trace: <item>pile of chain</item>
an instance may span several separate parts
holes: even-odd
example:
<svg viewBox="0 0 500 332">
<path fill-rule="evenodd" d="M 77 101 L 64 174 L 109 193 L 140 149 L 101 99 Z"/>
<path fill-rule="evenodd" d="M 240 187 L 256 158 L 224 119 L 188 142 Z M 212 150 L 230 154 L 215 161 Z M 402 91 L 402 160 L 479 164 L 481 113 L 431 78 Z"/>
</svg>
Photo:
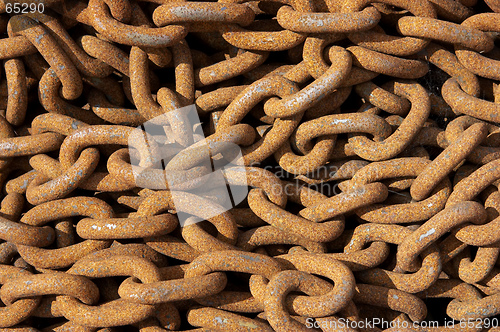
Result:
<svg viewBox="0 0 500 332">
<path fill-rule="evenodd" d="M 0 331 L 280 331 L 497 331 L 500 308 L 500 65 L 500 2 L 496 0 L 230 0 L 194 2 L 163 0 L 51 0 L 22 3 L 0 1 L 0 58 L 4 60 L 0 90 L 0 181 L 3 190 L 0 212 Z M 195 180 L 207 174 L 195 154 L 185 153 L 165 170 L 158 168 L 139 186 L 130 160 L 138 151 L 141 167 L 150 167 L 155 155 L 147 146 L 128 148 L 131 133 L 146 122 L 188 105 L 195 105 L 214 159 L 225 142 L 241 147 L 245 173 L 229 168 L 225 173 L 228 183 L 250 189 L 244 201 L 228 211 L 206 218 L 222 204 L 220 196 L 190 206 L 188 189 L 206 184 Z M 362 322 L 379 318 L 394 325 L 338 327 L 341 322 Z M 204 219 L 181 228 L 178 212 Z M 180 180 L 166 189 L 161 188 L 164 171 Z M 183 128 L 163 127 L 178 134 L 175 147 L 183 148 Z M 438 320 L 447 327 L 425 327 L 424 322 Z M 173 193 L 189 202 L 176 207 Z"/>
</svg>

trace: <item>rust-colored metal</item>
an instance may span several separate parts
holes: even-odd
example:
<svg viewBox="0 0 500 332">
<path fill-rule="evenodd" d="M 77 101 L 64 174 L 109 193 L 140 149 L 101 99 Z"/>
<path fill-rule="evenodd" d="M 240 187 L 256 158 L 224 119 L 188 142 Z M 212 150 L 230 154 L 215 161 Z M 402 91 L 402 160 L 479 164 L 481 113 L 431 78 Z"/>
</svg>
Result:
<svg viewBox="0 0 500 332">
<path fill-rule="evenodd" d="M 256 0 L 183 1 L 75 0 L 0 2 L 0 56 L 4 70 L 0 72 L 0 247 L 0 330 L 5 331 L 54 331 L 111 332 L 129 328 L 145 332 L 186 331 L 252 332 L 335 331 L 497 331 L 493 318 L 500 314 L 500 234 L 500 47 L 500 3 L 496 0 Z M 176 110 L 193 106 L 202 123 L 186 123 L 187 118 Z M 387 325 L 337 327 L 341 322 L 360 323 L 382 318 Z M 423 320 L 447 321 L 446 326 L 423 328 Z M 489 320 L 491 326 L 471 327 L 467 319 Z M 435 298 L 450 298 L 445 309 L 436 310 Z M 248 189 L 248 194 L 236 200 L 234 188 Z M 30 13 L 16 13 L 17 5 L 25 6 Z M 225 186 L 215 186 L 215 170 Z M 238 147 L 242 153 L 228 152 L 227 146 Z M 195 190 L 207 190 L 202 198 Z"/>
</svg>

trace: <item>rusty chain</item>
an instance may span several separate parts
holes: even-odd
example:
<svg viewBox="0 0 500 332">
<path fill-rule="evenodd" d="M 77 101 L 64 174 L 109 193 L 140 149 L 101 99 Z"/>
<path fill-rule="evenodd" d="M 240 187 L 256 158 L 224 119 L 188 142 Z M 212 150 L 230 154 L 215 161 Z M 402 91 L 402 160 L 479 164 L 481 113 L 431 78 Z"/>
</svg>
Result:
<svg viewBox="0 0 500 332">
<path fill-rule="evenodd" d="M 73 331 L 95 332 L 128 331 L 280 331 L 383 331 L 387 332 L 494 331 L 500 330 L 500 2 L 496 0 L 221 0 L 217 1 L 53 0 L 6 0 L 0 2 L 0 55 L 4 70 L 0 71 L 0 183 L 3 187 L 0 208 L 0 332 Z M 222 172 L 223 188 L 243 188 L 249 192 L 239 200 L 221 195 L 213 167 L 229 160 L 234 162 Z M 196 130 L 178 109 L 194 107 L 201 122 Z M 193 194 L 200 188 L 207 191 L 203 198 Z"/>
</svg>

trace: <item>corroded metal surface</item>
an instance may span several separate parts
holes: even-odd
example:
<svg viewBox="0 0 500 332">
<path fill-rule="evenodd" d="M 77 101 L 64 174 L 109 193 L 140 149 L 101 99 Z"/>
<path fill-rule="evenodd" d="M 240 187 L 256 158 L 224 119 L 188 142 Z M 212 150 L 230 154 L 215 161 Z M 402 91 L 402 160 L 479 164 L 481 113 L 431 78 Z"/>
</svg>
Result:
<svg viewBox="0 0 500 332">
<path fill-rule="evenodd" d="M 491 319 L 500 314 L 500 83 L 500 2 L 496 0 L 225 0 L 213 1 L 53 0 L 32 2 L 0 2 L 0 56 L 4 68 L 0 76 L 0 330 L 21 332 L 52 331 L 251 331 L 304 332 L 311 331 L 497 331 L 499 323 Z M 217 193 L 211 167 L 231 157 L 226 146 L 238 146 L 242 154 L 223 173 L 226 186 L 250 188 L 242 202 L 225 211 L 222 207 L 228 198 Z M 177 110 L 194 104 L 210 154 L 201 149 L 194 129 L 186 126 Z M 368 327 L 357 323 L 383 318 L 388 325 Z M 202 199 L 189 191 L 207 187 L 208 195 Z M 199 218 L 202 222 L 182 223 L 181 214 Z M 446 326 L 426 327 L 425 320 L 447 322 Z M 160 124 L 164 132 L 148 132 L 149 123 Z M 162 115 L 182 121 L 158 122 Z M 160 144 L 156 137 L 164 137 L 168 144 Z"/>
</svg>

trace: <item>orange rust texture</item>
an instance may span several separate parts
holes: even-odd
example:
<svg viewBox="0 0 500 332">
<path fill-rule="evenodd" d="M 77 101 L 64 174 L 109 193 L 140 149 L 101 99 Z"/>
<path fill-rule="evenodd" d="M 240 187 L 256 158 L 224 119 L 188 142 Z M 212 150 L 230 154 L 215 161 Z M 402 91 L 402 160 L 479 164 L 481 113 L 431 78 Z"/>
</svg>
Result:
<svg viewBox="0 0 500 332">
<path fill-rule="evenodd" d="M 223 0 L 216 1 L 52 0 L 0 3 L 0 56 L 3 66 L 0 79 L 0 331 L 33 332 L 65 331 L 104 332 L 119 331 L 164 332 L 168 331 L 271 332 L 383 331 L 387 332 L 498 331 L 496 327 L 457 323 L 480 319 L 484 323 L 500 314 L 500 0 Z M 191 104 L 196 107 L 211 155 L 182 150 L 193 140 L 193 130 L 181 124 L 162 126 L 170 141 L 164 146 L 150 142 L 129 144 L 131 138 L 154 135 L 136 127 Z M 223 199 L 216 192 L 195 202 L 190 189 L 213 186 L 210 167 L 200 161 L 210 155 L 214 164 L 220 162 L 229 144 L 241 148 L 240 168 L 226 168 L 224 175 L 228 185 L 250 188 L 242 203 L 221 213 Z M 454 326 L 419 329 L 414 322 L 456 319 Z M 362 328 L 353 324 L 376 318 L 397 327 Z M 182 225 L 180 213 L 202 218 L 202 222 Z M 167 164 L 158 165 L 161 154 L 175 154 Z M 446 308 L 436 308 L 435 298 L 445 299 Z M 347 321 L 351 327 L 335 327 Z"/>
</svg>

